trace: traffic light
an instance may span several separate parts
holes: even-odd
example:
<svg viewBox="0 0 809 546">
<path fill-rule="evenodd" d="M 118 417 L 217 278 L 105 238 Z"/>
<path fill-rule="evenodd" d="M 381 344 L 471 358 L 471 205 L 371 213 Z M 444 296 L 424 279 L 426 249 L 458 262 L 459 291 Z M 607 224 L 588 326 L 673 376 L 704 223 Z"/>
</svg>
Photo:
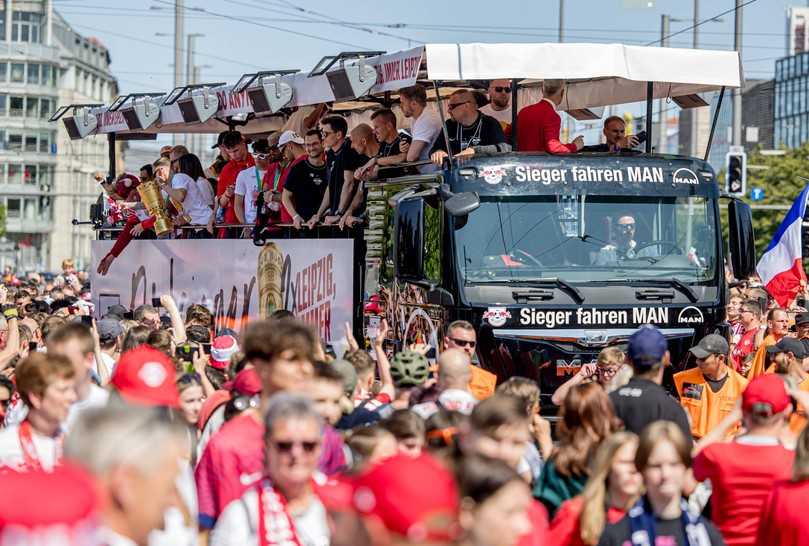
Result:
<svg viewBox="0 0 809 546">
<path fill-rule="evenodd" d="M 742 152 L 736 153 L 727 153 L 725 165 L 726 167 L 725 192 L 735 196 L 742 196 L 746 194 L 746 153 Z"/>
</svg>

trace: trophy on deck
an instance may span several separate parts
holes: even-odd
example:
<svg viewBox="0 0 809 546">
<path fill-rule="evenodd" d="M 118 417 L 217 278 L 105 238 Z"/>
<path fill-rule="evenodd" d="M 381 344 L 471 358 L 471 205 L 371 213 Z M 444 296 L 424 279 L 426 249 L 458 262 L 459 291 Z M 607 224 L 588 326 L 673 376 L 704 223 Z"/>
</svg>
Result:
<svg viewBox="0 0 809 546">
<path fill-rule="evenodd" d="M 160 188 L 157 182 L 152 180 L 139 184 L 136 188 L 145 207 L 149 215 L 155 218 L 154 230 L 159 237 L 169 232 L 173 229 L 173 224 L 165 209 L 165 204 L 163 200 Z"/>
</svg>

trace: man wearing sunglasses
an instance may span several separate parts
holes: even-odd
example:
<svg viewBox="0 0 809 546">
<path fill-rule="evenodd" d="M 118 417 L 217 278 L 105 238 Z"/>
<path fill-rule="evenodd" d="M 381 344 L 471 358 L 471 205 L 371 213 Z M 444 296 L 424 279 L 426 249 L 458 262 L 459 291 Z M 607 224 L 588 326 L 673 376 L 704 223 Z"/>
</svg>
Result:
<svg viewBox="0 0 809 546">
<path fill-rule="evenodd" d="M 255 224 L 257 213 L 257 202 L 262 186 L 264 176 L 270 165 L 270 147 L 267 139 L 256 139 L 252 144 L 252 148 L 255 164 L 239 172 L 236 178 L 234 194 L 234 211 L 239 224 Z"/>
<path fill-rule="evenodd" d="M 235 190 L 236 178 L 240 172 L 255 165 L 255 161 L 252 155 L 248 152 L 246 142 L 239 131 L 230 131 L 222 137 L 220 149 L 224 151 L 229 160 L 220 174 L 217 185 L 217 193 L 216 197 L 218 206 L 224 209 L 224 223 L 233 224 L 238 222 L 235 210 Z M 226 228 L 222 228 L 218 234 L 218 238 L 224 238 L 228 232 Z M 234 230 L 229 234 L 237 238 L 239 230 Z"/>
<path fill-rule="evenodd" d="M 472 324 L 464 320 L 458 320 L 449 324 L 446 331 L 443 350 L 452 349 L 459 349 L 463 351 L 469 356 L 470 362 L 474 362 L 476 358 L 476 349 L 477 345 L 475 328 Z M 472 364 L 470 368 L 471 376 L 469 383 L 469 390 L 479 399 L 483 399 L 494 393 L 496 382 L 496 375 Z"/>
<path fill-rule="evenodd" d="M 600 249 L 594 260 L 594 265 L 602 266 L 615 265 L 622 260 L 631 260 L 656 256 L 658 249 L 654 246 L 648 246 L 637 251 L 638 244 L 636 240 L 636 225 L 635 218 L 629 214 L 621 214 L 613 226 L 613 243 L 606 245 Z"/>
<path fill-rule="evenodd" d="M 479 112 L 477 102 L 473 93 L 467 90 L 458 90 L 451 95 L 447 105 L 451 118 L 446 121 L 446 129 L 449 140 L 448 145 L 443 134 L 440 134 L 433 149 L 431 159 L 435 165 L 441 167 L 449 152 L 454 157 L 467 157 L 479 153 L 509 152 L 512 148 L 507 142 L 500 123 L 494 118 Z"/>
<path fill-rule="evenodd" d="M 506 136 L 510 136 L 512 119 L 512 109 L 511 102 L 512 84 L 511 80 L 503 79 L 490 80 L 488 89 L 489 103 L 481 108 L 480 112 L 496 119 L 501 125 Z"/>
</svg>

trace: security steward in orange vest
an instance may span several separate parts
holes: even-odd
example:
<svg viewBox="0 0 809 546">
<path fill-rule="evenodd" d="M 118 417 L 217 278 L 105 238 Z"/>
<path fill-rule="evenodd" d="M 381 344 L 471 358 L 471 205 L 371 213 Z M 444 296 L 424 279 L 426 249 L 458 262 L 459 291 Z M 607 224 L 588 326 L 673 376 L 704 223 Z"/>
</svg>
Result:
<svg viewBox="0 0 809 546">
<path fill-rule="evenodd" d="M 696 357 L 697 367 L 675 374 L 674 380 L 681 404 L 690 417 L 692 434 L 695 439 L 701 438 L 720 423 L 725 417 L 733 411 L 736 402 L 741 396 L 749 381 L 728 365 L 729 345 L 725 338 L 714 333 L 706 336 L 694 347 L 689 350 Z M 735 428 L 730 431 L 729 436 L 736 432 Z"/>
</svg>

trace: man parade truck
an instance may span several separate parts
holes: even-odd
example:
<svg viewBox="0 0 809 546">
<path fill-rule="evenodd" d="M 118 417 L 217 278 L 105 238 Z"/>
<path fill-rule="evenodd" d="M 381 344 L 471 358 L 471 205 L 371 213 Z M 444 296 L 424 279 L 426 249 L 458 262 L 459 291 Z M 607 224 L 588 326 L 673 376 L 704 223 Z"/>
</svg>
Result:
<svg viewBox="0 0 809 546">
<path fill-rule="evenodd" d="M 727 266 L 738 279 L 753 274 L 755 261 L 750 208 L 742 202 L 722 194 L 714 171 L 705 159 L 655 153 L 649 139 L 642 150 L 556 155 L 520 151 L 450 158 L 435 172 L 380 179 L 367 182 L 366 223 L 347 230 L 325 225 L 302 233 L 287 225 L 257 247 L 251 240 L 134 240 L 105 276 L 95 275 L 92 281 L 97 314 L 115 302 L 131 308 L 169 291 L 183 305 L 202 302 L 214 310 L 218 324 L 240 329 L 250 319 L 283 307 L 316 326 L 323 338 L 337 347 L 344 343 L 345 323 L 360 338 L 375 338 L 381 318 L 387 319 L 392 348 L 420 341 L 439 348 L 445 326 L 458 318 L 471 322 L 478 332 L 477 361 L 501 380 L 517 375 L 536 379 L 545 397 L 608 346 L 622 346 L 637 327 L 647 324 L 659 327 L 668 340 L 674 367 L 686 366 L 689 348 L 708 332 L 726 333 Z M 448 93 L 493 79 L 511 79 L 513 114 L 511 132 L 514 145 L 529 127 L 518 127 L 516 110 L 538 100 L 538 87 L 544 79 L 566 79 L 563 109 L 577 119 L 599 119 L 604 107 L 645 102 L 646 135 L 652 135 L 652 101 L 665 98 L 685 108 L 706 107 L 706 94 L 718 95 L 708 149 L 725 90 L 742 84 L 737 52 L 659 48 L 608 44 L 429 44 L 398 53 L 356 52 L 328 58 L 309 73 L 271 71 L 245 75 L 234 87 L 215 84 L 177 89 L 167 95 L 135 94 L 107 106 L 66 105 L 60 112 L 74 138 L 106 133 L 113 146 L 117 138 L 141 138 L 159 133 L 216 132 L 231 126 L 253 135 L 277 131 L 322 102 L 346 116 L 350 127 L 367 120 L 369 111 L 380 104 L 396 108 L 397 90 L 420 82 L 429 88 L 431 106 L 444 118 Z M 93 246 L 94 267 L 113 243 L 100 238 Z M 728 241 L 723 240 L 722 211 L 726 206 Z M 115 229 L 96 221 L 99 235 Z"/>
</svg>

